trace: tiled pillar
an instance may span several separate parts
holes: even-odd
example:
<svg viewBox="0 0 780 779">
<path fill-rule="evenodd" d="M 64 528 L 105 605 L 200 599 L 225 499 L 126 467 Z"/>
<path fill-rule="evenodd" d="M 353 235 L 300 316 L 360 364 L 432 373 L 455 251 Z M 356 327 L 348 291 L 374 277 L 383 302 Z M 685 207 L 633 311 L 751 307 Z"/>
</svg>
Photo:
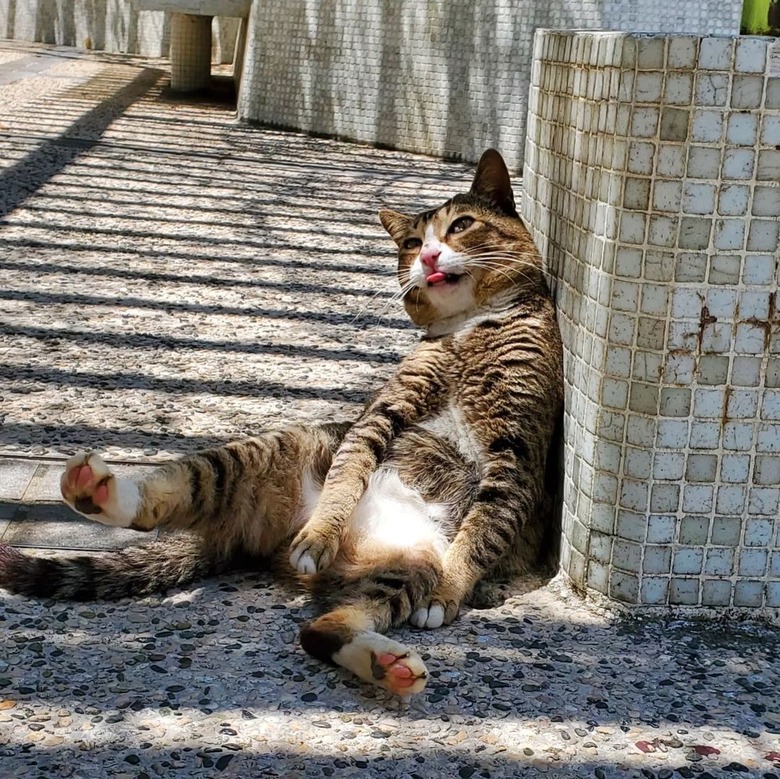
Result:
<svg viewBox="0 0 780 779">
<path fill-rule="evenodd" d="M 525 214 L 553 277 L 566 350 L 566 435 L 562 567 L 575 587 L 641 606 L 728 607 L 780 616 L 780 302 L 778 294 L 780 207 L 780 76 L 772 69 L 780 44 L 770 39 L 543 32 L 537 33 L 530 101 L 525 176 Z"/>
<path fill-rule="evenodd" d="M 193 91 L 207 87 L 210 83 L 211 61 L 211 33 L 212 17 L 199 15 L 180 13 L 171 13 L 171 45 L 170 49 L 171 67 L 171 88 L 176 91 L 185 92 Z"/>
</svg>

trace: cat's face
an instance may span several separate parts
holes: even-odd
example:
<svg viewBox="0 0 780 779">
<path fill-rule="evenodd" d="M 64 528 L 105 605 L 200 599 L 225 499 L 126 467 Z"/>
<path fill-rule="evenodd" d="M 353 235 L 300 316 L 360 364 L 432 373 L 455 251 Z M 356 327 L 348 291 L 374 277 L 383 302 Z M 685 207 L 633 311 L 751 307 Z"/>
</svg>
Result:
<svg viewBox="0 0 780 779">
<path fill-rule="evenodd" d="M 539 283 L 540 261 L 530 236 L 516 213 L 508 172 L 501 156 L 493 149 L 483 154 L 470 192 L 456 196 L 439 208 L 414 216 L 388 211 L 380 211 L 380 220 L 398 246 L 398 275 L 407 312 L 416 324 L 427 327 L 437 322 L 475 311 L 503 291 L 524 283 Z"/>
</svg>

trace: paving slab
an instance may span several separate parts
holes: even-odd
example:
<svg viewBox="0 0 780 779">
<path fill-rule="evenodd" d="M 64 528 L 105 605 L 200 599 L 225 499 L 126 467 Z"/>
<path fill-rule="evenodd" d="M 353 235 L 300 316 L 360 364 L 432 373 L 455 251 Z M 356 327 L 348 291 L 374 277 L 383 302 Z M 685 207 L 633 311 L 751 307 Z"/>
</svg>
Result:
<svg viewBox="0 0 780 779">
<path fill-rule="evenodd" d="M 82 517 L 62 503 L 59 486 L 64 462 L 44 462 L 32 460 L 0 460 L 0 497 L 7 496 L 7 501 L 0 501 L 0 540 L 13 546 L 42 549 L 83 550 L 111 550 L 148 542 L 157 538 L 157 532 L 143 533 L 105 526 Z M 140 478 L 155 466 L 138 464 L 111 463 L 112 470 L 120 477 Z"/>
<path fill-rule="evenodd" d="M 48 69 L 0 85 L 0 357 L 0 456 L 64 459 L 82 448 L 98 449 L 113 461 L 147 463 L 283 423 L 350 418 L 417 338 L 395 299 L 394 249 L 373 215 L 380 206 L 412 211 L 434 206 L 469 183 L 469 169 L 454 163 L 241 125 L 223 104 L 168 99 L 159 62 L 70 53 Z M 406 704 L 305 656 L 297 641 L 298 626 L 314 614 L 305 596 L 286 590 L 260 572 L 210 581 L 165 596 L 85 605 L 0 596 L 0 776 L 199 779 L 207 777 L 549 777 L 780 778 L 780 631 L 764 625 L 630 618 L 587 606 L 558 582 L 517 581 L 496 608 L 465 611 L 453 625 L 434 632 L 400 630 L 397 636 L 422 652 L 432 676 L 425 692 Z M 18 500 L 0 494 L 0 526 L 38 544 L 93 544 L 98 527 L 83 525 L 53 500 L 60 467 L 50 461 Z M 34 47 L 0 43 L 0 63 L 34 52 Z M 1 489 L 15 496 L 28 471 L 10 469 Z"/>
<path fill-rule="evenodd" d="M 4 460 L 0 459 L 0 501 L 17 501 L 22 499 L 38 467 L 38 463 L 34 461 Z"/>
<path fill-rule="evenodd" d="M 118 528 L 106 527 L 94 522 L 84 519 L 64 505 L 58 504 L 39 503 L 34 505 L 20 507 L 0 537 L 0 541 L 21 548 L 72 550 L 93 550 L 98 551 L 122 549 L 128 546 L 148 543 L 156 538 L 158 532 L 144 533 Z"/>
</svg>

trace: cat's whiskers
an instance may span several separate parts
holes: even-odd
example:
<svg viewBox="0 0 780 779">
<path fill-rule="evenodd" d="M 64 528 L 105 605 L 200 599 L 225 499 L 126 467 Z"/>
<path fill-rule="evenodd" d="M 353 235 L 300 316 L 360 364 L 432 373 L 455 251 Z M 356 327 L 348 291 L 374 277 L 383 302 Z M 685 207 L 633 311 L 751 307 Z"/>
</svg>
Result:
<svg viewBox="0 0 780 779">
<path fill-rule="evenodd" d="M 532 280 L 532 278 L 522 266 L 508 266 L 505 264 L 494 261 L 487 261 L 475 260 L 469 263 L 472 268 L 482 268 L 488 271 L 498 273 L 503 276 L 512 283 L 516 283 L 517 279 L 515 276 L 514 278 L 507 272 L 511 269 L 524 280 Z M 536 266 L 527 266 L 531 268 Z"/>
<path fill-rule="evenodd" d="M 401 287 L 401 289 L 392 293 L 379 313 L 373 315 L 378 317 L 384 315 L 390 307 L 405 295 L 413 285 L 409 281 L 406 285 Z M 350 321 L 350 325 L 354 325 L 367 311 L 374 302 L 377 297 L 386 293 L 386 290 L 380 289 L 369 297 L 369 298 Z"/>
<path fill-rule="evenodd" d="M 468 264 L 477 261 L 497 261 L 507 266 L 532 268 L 538 270 L 540 266 L 537 262 L 527 261 L 523 255 L 514 255 L 496 251 L 497 252 L 482 252 L 465 254 L 464 258 Z"/>
<path fill-rule="evenodd" d="M 416 286 L 415 282 L 409 281 L 402 286 L 398 291 L 391 296 L 376 316 L 379 317 L 384 316 L 393 304 L 402 300 L 408 292 Z"/>
<path fill-rule="evenodd" d="M 487 270 L 498 273 L 508 280 L 512 284 L 516 283 L 516 279 L 515 279 L 506 272 L 506 269 L 500 266 L 494 266 L 480 265 L 476 263 L 471 266 L 474 267 L 482 267 Z"/>
</svg>

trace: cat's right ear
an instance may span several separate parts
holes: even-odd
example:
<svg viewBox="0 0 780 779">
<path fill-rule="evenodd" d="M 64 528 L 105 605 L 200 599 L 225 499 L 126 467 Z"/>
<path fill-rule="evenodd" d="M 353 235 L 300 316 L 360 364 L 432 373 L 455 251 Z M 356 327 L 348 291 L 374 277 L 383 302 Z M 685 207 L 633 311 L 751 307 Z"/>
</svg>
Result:
<svg viewBox="0 0 780 779">
<path fill-rule="evenodd" d="M 402 213 L 384 209 L 379 212 L 379 218 L 384 228 L 399 247 L 408 232 L 412 221 L 411 217 Z"/>
</svg>

